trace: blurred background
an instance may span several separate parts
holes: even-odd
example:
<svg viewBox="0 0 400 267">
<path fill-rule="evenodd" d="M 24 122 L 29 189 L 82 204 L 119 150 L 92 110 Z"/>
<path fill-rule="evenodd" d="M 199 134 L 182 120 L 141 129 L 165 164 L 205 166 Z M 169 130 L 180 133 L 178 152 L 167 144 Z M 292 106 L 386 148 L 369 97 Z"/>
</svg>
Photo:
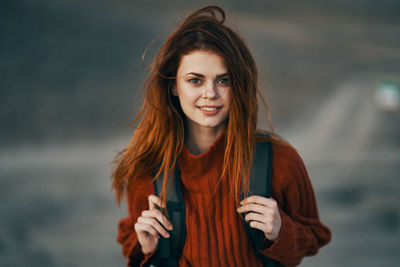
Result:
<svg viewBox="0 0 400 267">
<path fill-rule="evenodd" d="M 141 55 L 152 40 L 145 63 L 149 64 L 161 43 L 190 12 L 207 4 L 218 4 L 227 12 L 228 22 L 246 41 L 258 63 L 263 90 L 271 111 L 276 131 L 295 146 L 306 163 L 317 197 L 321 219 L 333 232 L 332 242 L 321 250 L 317 256 L 303 259 L 302 266 L 399 266 L 400 262 L 400 119 L 399 101 L 400 69 L 400 4 L 399 0 L 273 1 L 201 1 L 57 0 L 2 0 L 0 7 L 0 266 L 124 266 L 126 262 L 116 241 L 118 219 L 126 215 L 126 207 L 114 204 L 110 181 L 113 157 L 129 143 L 134 128 L 125 127 L 140 107 L 141 89 L 146 72 L 142 65 Z M 260 126 L 267 127 L 265 113 L 260 113 Z"/>
</svg>

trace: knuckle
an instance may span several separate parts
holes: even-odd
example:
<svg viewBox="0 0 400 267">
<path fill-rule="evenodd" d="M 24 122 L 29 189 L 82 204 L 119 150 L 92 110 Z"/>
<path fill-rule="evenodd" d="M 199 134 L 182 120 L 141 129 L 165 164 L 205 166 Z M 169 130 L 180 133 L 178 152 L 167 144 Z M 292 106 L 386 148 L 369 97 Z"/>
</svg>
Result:
<svg viewBox="0 0 400 267">
<path fill-rule="evenodd" d="M 150 225 L 146 225 L 145 228 L 147 232 L 152 232 L 153 229 L 152 228 Z"/>
<path fill-rule="evenodd" d="M 266 211 L 266 213 L 269 217 L 273 217 L 274 215 L 274 210 L 272 208 L 268 208 Z"/>
<path fill-rule="evenodd" d="M 159 209 L 153 209 L 152 212 L 155 216 L 157 216 L 161 215 L 161 213 Z"/>
<path fill-rule="evenodd" d="M 165 218 L 161 218 L 160 222 L 164 225 L 167 225 L 168 224 L 166 219 Z"/>
<path fill-rule="evenodd" d="M 149 195 L 149 200 L 154 203 L 158 203 L 159 198 L 155 195 L 154 194 L 150 194 L 152 195 Z"/>
<path fill-rule="evenodd" d="M 154 217 L 157 218 L 161 223 L 163 220 L 163 218 L 160 212 L 154 212 Z"/>
<path fill-rule="evenodd" d="M 247 220 L 253 220 L 254 218 L 254 214 L 252 213 L 250 213 L 246 215 L 245 218 Z"/>
<path fill-rule="evenodd" d="M 257 210 L 261 207 L 260 206 L 256 204 L 252 204 L 251 207 L 252 210 Z"/>
<path fill-rule="evenodd" d="M 156 227 L 158 223 L 157 224 L 156 220 L 152 220 L 150 224 L 152 225 L 150 226 Z"/>
</svg>

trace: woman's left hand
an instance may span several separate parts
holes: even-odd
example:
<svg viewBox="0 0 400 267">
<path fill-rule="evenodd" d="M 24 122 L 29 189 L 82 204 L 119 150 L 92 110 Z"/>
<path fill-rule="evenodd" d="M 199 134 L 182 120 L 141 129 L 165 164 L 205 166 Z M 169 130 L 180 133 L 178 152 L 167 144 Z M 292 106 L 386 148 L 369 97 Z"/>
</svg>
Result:
<svg viewBox="0 0 400 267">
<path fill-rule="evenodd" d="M 281 219 L 278 207 L 276 201 L 273 199 L 254 195 L 246 198 L 240 202 L 241 206 L 236 211 L 240 213 L 246 212 L 247 213 L 245 217 L 246 222 L 250 222 L 250 227 L 258 229 L 264 232 L 266 238 L 274 242 L 278 237 L 280 232 L 281 226 Z"/>
</svg>

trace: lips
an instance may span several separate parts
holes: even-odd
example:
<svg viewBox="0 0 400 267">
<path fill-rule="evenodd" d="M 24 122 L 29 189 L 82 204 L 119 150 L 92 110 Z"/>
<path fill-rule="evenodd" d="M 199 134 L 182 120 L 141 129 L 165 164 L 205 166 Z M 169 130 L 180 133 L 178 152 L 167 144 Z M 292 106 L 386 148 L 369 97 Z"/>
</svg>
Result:
<svg viewBox="0 0 400 267">
<path fill-rule="evenodd" d="M 222 107 L 223 106 L 213 106 L 207 105 L 205 106 L 198 106 L 199 110 L 200 109 L 202 113 L 209 116 L 212 115 L 216 115 Z"/>
</svg>

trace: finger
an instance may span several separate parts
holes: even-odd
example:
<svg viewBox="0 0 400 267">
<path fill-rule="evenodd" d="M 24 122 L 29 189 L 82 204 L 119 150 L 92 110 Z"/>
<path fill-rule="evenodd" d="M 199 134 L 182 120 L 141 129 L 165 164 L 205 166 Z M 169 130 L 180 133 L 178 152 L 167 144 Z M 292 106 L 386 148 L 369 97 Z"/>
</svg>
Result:
<svg viewBox="0 0 400 267">
<path fill-rule="evenodd" d="M 149 234 L 155 238 L 158 239 L 159 237 L 159 235 L 157 231 L 150 225 L 137 222 L 134 226 L 136 233 L 145 232 Z"/>
<path fill-rule="evenodd" d="M 254 203 L 254 204 L 258 204 L 266 206 L 272 207 L 276 206 L 276 201 L 273 199 L 254 195 L 249 197 L 248 197 L 241 201 L 240 204 L 243 205 Z"/>
<path fill-rule="evenodd" d="M 271 208 L 258 204 L 254 204 L 252 203 L 250 204 L 246 204 L 236 209 L 239 213 L 248 212 L 256 212 L 262 214 L 266 213 L 266 210 Z"/>
<path fill-rule="evenodd" d="M 161 200 L 158 196 L 154 195 L 149 195 L 148 197 L 149 209 L 151 210 L 156 208 L 157 207 L 164 207 L 164 205 L 162 205 Z"/>
<path fill-rule="evenodd" d="M 248 213 L 245 217 L 245 221 L 247 222 L 252 221 L 257 221 L 266 224 L 272 224 L 272 218 L 270 216 L 266 216 L 256 213 L 250 212 L 252 213 Z"/>
<path fill-rule="evenodd" d="M 263 223 L 262 223 L 258 221 L 252 221 L 249 223 L 250 227 L 257 229 L 258 229 L 264 232 L 265 235 L 267 235 L 271 233 L 272 231 L 272 227 Z"/>
<path fill-rule="evenodd" d="M 160 210 L 156 209 L 152 209 L 154 210 L 146 210 L 142 212 L 141 216 L 144 217 L 149 218 L 153 218 L 157 219 L 162 226 L 169 230 L 173 230 L 173 226 L 171 222 L 162 214 Z"/>
<path fill-rule="evenodd" d="M 151 218 L 139 217 L 138 222 L 144 224 L 146 224 L 152 226 L 157 232 L 163 236 L 163 237 L 168 238 L 170 237 L 169 233 L 164 229 L 156 219 Z"/>
</svg>

